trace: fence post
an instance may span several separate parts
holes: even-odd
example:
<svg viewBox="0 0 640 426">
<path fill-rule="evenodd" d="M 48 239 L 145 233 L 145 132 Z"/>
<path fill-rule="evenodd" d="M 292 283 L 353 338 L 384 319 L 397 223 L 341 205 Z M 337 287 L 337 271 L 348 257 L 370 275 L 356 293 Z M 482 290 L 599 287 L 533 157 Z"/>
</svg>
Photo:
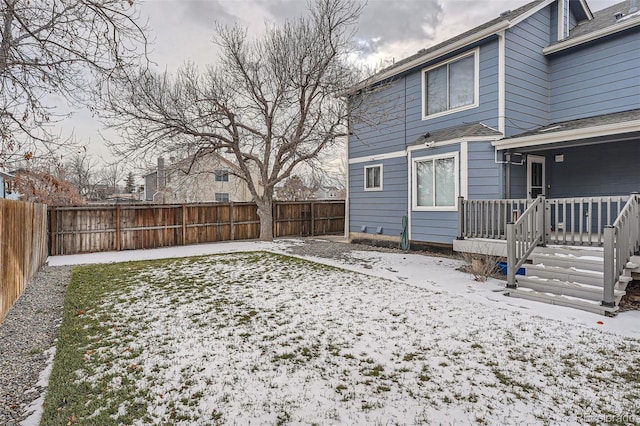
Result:
<svg viewBox="0 0 640 426">
<path fill-rule="evenodd" d="M 615 250 L 614 246 L 615 242 L 615 229 L 612 225 L 607 225 L 604 230 L 604 285 L 602 306 L 611 307 L 615 307 L 614 294 L 614 289 L 616 278 L 615 263 L 614 256 Z"/>
<path fill-rule="evenodd" d="M 457 239 L 459 240 L 463 240 L 464 238 L 464 224 L 465 220 L 464 209 L 464 197 L 459 195 L 458 200 L 458 234 Z"/>
<path fill-rule="evenodd" d="M 54 225 L 57 221 L 56 216 L 55 206 L 49 206 L 49 229 L 50 249 L 49 254 L 53 256 L 58 254 L 55 252 L 56 242 L 56 230 Z"/>
<path fill-rule="evenodd" d="M 315 236 L 315 214 L 314 210 L 315 206 L 315 203 L 312 201 L 310 205 L 311 212 L 310 210 L 311 216 L 311 230 L 310 232 L 312 237 Z"/>
<path fill-rule="evenodd" d="M 121 234 L 120 236 L 121 228 L 120 222 L 121 220 L 121 209 L 120 205 L 116 205 L 116 219 L 115 217 L 116 225 L 116 251 L 120 251 L 121 249 Z"/>
<path fill-rule="evenodd" d="M 235 226 L 234 213 L 235 215 L 234 209 L 234 205 L 233 201 L 229 201 L 229 210 L 230 230 L 230 240 L 235 240 Z"/>
<path fill-rule="evenodd" d="M 516 273 L 515 269 L 516 261 L 516 251 L 515 228 L 515 224 L 512 222 L 508 222 L 506 226 L 507 252 L 507 288 L 511 288 L 513 289 L 517 288 L 515 281 L 515 277 Z"/>
<path fill-rule="evenodd" d="M 182 204 L 182 245 L 186 245 L 186 224 L 187 220 L 186 215 L 186 208 L 185 204 Z"/>
</svg>

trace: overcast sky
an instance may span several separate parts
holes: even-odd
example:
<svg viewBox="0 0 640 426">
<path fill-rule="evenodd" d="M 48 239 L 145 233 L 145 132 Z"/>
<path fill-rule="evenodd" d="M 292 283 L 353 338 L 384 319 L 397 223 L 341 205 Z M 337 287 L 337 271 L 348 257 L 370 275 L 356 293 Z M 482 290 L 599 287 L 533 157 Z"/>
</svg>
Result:
<svg viewBox="0 0 640 426">
<path fill-rule="evenodd" d="M 237 23 L 249 29 L 250 34 L 259 34 L 266 22 L 277 23 L 286 18 L 300 16 L 306 12 L 307 4 L 306 0 L 149 0 L 136 1 L 143 19 L 147 20 L 153 44 L 149 58 L 162 70 L 174 71 L 188 60 L 203 65 L 216 62 L 216 47 L 212 42 L 212 26 L 215 21 L 223 23 Z M 478 1 L 456 0 L 368 0 L 358 26 L 357 34 L 358 40 L 365 48 L 371 63 L 398 60 L 497 17 L 503 11 L 515 9 L 527 3 L 527 0 L 492 0 Z M 76 111 L 74 118 L 64 123 L 61 133 L 68 134 L 74 131 L 78 140 L 88 145 L 90 153 L 97 158 L 108 156 L 108 152 L 99 133 L 100 126 L 86 111 Z M 593 13 L 620 1 L 618 0 L 587 0 Z"/>
</svg>

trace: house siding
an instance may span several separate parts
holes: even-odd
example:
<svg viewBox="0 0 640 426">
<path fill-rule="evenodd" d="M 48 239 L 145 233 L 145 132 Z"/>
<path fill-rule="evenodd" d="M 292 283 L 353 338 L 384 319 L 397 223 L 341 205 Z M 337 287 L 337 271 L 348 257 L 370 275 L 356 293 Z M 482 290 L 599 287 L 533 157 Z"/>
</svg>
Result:
<svg viewBox="0 0 640 426">
<path fill-rule="evenodd" d="M 549 45 L 551 38 L 551 8 L 547 7 L 507 31 L 505 39 L 505 80 L 506 84 L 505 103 L 505 136 L 511 136 L 533 128 L 548 124 L 549 120 L 549 75 L 547 59 L 542 53 L 543 48 Z"/>
<path fill-rule="evenodd" d="M 422 112 L 422 69 L 444 62 L 445 57 L 425 64 L 406 77 L 406 140 L 408 145 L 425 133 L 473 122 L 480 122 L 497 129 L 498 91 L 498 43 L 496 38 L 492 38 L 479 46 L 479 106 L 477 107 L 458 112 L 451 113 L 432 118 L 423 119 Z M 449 56 L 457 56 L 473 49 L 468 49 Z"/>
<path fill-rule="evenodd" d="M 351 127 L 352 134 L 349 138 L 349 158 L 354 158 L 382 154 L 405 149 L 405 105 L 406 101 L 405 88 L 405 77 L 398 77 L 377 89 L 373 94 L 367 95 L 367 99 L 361 101 L 363 110 L 358 113 L 366 116 L 366 122 L 352 122 Z"/>
<path fill-rule="evenodd" d="M 610 37 L 600 42 L 593 42 L 583 47 L 552 56 L 550 65 L 551 77 L 551 122 L 559 122 L 627 110 L 640 108 L 640 48 L 640 32 L 635 29 L 617 37 Z"/>
<path fill-rule="evenodd" d="M 367 233 L 376 234 L 376 227 L 383 227 L 382 235 L 399 237 L 402 230 L 402 216 L 407 215 L 407 157 L 400 157 L 378 161 L 374 161 L 349 165 L 349 180 L 350 184 L 349 203 L 349 232 L 361 232 L 361 226 L 367 226 Z M 364 191 L 364 167 L 383 164 L 382 191 Z"/>
<path fill-rule="evenodd" d="M 467 167 L 468 173 L 468 199 L 491 199 L 502 198 L 504 194 L 504 181 L 503 168 L 495 162 L 495 152 L 493 147 L 490 142 L 470 142 L 468 145 L 468 163 Z"/>
<path fill-rule="evenodd" d="M 546 156 L 547 172 L 547 183 L 551 186 L 548 190 L 548 196 L 552 198 L 582 197 L 614 195 L 624 195 L 634 192 L 640 192 L 640 170 L 637 166 L 637 160 L 640 156 L 640 140 L 635 140 L 572 148 L 549 151 Z M 564 162 L 556 163 L 554 159 L 556 154 L 563 154 Z"/>
</svg>

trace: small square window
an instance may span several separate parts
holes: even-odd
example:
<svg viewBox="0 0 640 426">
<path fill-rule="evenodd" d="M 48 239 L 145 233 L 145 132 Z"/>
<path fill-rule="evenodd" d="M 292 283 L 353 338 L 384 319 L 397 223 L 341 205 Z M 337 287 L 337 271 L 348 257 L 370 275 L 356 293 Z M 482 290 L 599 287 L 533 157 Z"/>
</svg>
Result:
<svg viewBox="0 0 640 426">
<path fill-rule="evenodd" d="M 383 168 L 382 163 L 378 165 L 370 166 L 366 166 L 364 169 L 364 191 L 381 191 L 383 188 Z"/>
<path fill-rule="evenodd" d="M 215 201 L 218 202 L 229 202 L 229 194 L 227 193 L 215 193 Z"/>
<path fill-rule="evenodd" d="M 229 174 L 227 170 L 215 170 L 215 181 L 218 182 L 228 182 L 229 180 Z"/>
</svg>

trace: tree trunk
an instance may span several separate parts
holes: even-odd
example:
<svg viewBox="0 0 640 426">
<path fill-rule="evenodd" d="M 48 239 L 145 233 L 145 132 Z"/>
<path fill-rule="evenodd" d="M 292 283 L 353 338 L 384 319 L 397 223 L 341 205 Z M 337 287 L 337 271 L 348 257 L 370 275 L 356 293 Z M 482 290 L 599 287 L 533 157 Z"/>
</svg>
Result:
<svg viewBox="0 0 640 426">
<path fill-rule="evenodd" d="M 258 213 L 260 220 L 260 234 L 259 239 L 263 241 L 273 241 L 273 221 L 272 200 L 265 197 L 263 201 L 257 203 L 258 209 Z"/>
</svg>

